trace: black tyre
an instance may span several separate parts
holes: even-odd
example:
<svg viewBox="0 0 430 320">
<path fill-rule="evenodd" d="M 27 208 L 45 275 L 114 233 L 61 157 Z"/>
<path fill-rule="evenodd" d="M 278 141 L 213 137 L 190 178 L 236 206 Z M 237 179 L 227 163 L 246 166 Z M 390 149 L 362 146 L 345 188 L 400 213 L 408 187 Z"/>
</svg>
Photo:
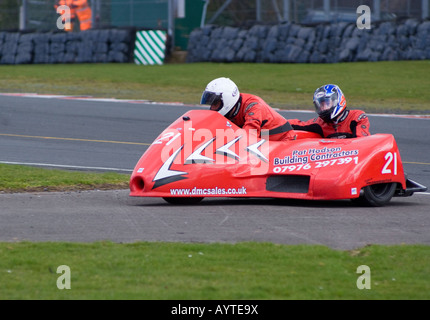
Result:
<svg viewBox="0 0 430 320">
<path fill-rule="evenodd" d="M 367 186 L 363 189 L 363 195 L 359 198 L 359 202 L 366 205 L 376 207 L 384 206 L 390 201 L 394 194 L 396 189 L 397 183 L 387 183 L 385 184 L 378 184 Z"/>
<path fill-rule="evenodd" d="M 188 198 L 180 197 L 164 197 L 163 199 L 167 202 L 171 204 L 182 205 L 189 205 L 196 204 L 200 202 L 205 198 L 203 197 L 186 197 Z"/>
</svg>

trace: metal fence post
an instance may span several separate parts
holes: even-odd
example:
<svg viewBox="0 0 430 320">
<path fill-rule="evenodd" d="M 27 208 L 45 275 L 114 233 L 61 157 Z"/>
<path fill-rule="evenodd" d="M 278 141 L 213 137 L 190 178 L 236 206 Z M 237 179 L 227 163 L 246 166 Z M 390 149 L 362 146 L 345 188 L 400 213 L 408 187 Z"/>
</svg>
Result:
<svg viewBox="0 0 430 320">
<path fill-rule="evenodd" d="M 24 30 L 26 29 L 27 11 L 27 0 L 22 0 L 22 5 L 20 6 L 19 17 L 19 30 Z"/>
<path fill-rule="evenodd" d="M 381 17 L 381 4 L 380 0 L 375 0 L 373 1 L 374 11 L 374 17 L 376 21 L 379 21 Z"/>
<path fill-rule="evenodd" d="M 256 21 L 261 21 L 261 0 L 256 0 Z"/>
<path fill-rule="evenodd" d="M 289 22 L 290 20 L 290 0 L 283 0 L 283 15 L 284 21 Z"/>
<path fill-rule="evenodd" d="M 99 0 L 92 0 L 90 4 L 91 9 L 92 13 L 91 18 L 91 22 L 92 28 L 95 28 L 96 26 L 96 20 L 95 16 L 96 16 L 97 5 Z"/>
<path fill-rule="evenodd" d="M 210 0 L 202 0 L 205 2 L 204 5 L 202 12 L 201 22 L 200 27 L 203 28 L 205 24 L 207 9 Z"/>
<path fill-rule="evenodd" d="M 422 17 L 421 17 L 423 20 L 429 18 L 429 0 L 422 0 Z"/>
<path fill-rule="evenodd" d="M 173 52 L 175 47 L 175 43 L 174 39 L 175 35 L 174 31 L 175 25 L 175 0 L 168 0 L 168 35 L 170 38 L 170 47 L 168 50 L 170 49 L 171 52 Z"/>
</svg>

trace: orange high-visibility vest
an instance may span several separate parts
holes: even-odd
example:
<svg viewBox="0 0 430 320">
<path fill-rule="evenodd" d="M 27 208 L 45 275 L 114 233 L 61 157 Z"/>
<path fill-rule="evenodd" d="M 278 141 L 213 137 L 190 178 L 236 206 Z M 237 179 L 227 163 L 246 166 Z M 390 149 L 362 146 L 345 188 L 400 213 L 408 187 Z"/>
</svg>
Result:
<svg viewBox="0 0 430 320">
<path fill-rule="evenodd" d="M 88 4 L 87 0 L 73 0 L 73 5 L 75 6 L 76 14 L 78 17 L 80 24 L 80 29 L 83 30 L 87 30 L 91 28 L 92 26 L 92 11 Z"/>
<path fill-rule="evenodd" d="M 64 29 L 67 31 L 73 31 L 73 20 L 78 16 L 80 26 L 80 30 L 89 30 L 92 26 L 92 11 L 88 4 L 87 0 L 58 0 L 54 6 L 56 10 L 61 5 L 67 5 L 70 9 L 71 29 Z M 63 11 L 59 14 L 64 14 L 65 12 Z"/>
</svg>

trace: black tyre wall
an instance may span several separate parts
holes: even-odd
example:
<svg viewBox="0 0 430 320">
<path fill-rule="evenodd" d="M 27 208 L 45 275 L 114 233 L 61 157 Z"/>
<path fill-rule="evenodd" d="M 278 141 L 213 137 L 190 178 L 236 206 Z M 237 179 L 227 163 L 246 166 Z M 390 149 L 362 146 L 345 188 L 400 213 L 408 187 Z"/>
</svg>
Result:
<svg viewBox="0 0 430 320">
<path fill-rule="evenodd" d="M 273 25 L 255 25 L 249 29 L 217 26 L 207 26 L 191 31 L 188 46 L 187 62 L 239 62 L 292 63 L 325 63 L 367 61 L 412 60 L 430 59 L 430 21 L 419 21 L 414 19 L 399 21 L 392 21 L 372 24 L 371 29 L 358 29 L 354 23 L 343 22 L 324 25 L 305 26 L 289 23 Z"/>
<path fill-rule="evenodd" d="M 95 29 L 86 31 L 69 33 L 64 32 L 36 33 L 6 32 L 0 32 L 0 64 L 24 64 L 85 63 L 100 63 L 113 62 L 124 63 L 132 61 L 134 46 L 135 34 L 136 30 L 133 28 L 125 29 Z"/>
</svg>

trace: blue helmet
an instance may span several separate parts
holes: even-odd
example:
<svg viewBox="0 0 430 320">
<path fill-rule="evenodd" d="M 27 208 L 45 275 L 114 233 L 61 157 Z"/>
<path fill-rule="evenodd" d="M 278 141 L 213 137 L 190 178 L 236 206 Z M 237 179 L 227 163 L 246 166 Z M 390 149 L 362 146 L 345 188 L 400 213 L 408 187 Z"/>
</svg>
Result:
<svg viewBox="0 0 430 320">
<path fill-rule="evenodd" d="M 341 115 L 346 108 L 346 100 L 341 90 L 337 85 L 331 84 L 326 85 L 322 86 L 315 91 L 313 98 L 313 102 L 318 116 L 326 122 L 336 122 L 337 118 Z"/>
</svg>

